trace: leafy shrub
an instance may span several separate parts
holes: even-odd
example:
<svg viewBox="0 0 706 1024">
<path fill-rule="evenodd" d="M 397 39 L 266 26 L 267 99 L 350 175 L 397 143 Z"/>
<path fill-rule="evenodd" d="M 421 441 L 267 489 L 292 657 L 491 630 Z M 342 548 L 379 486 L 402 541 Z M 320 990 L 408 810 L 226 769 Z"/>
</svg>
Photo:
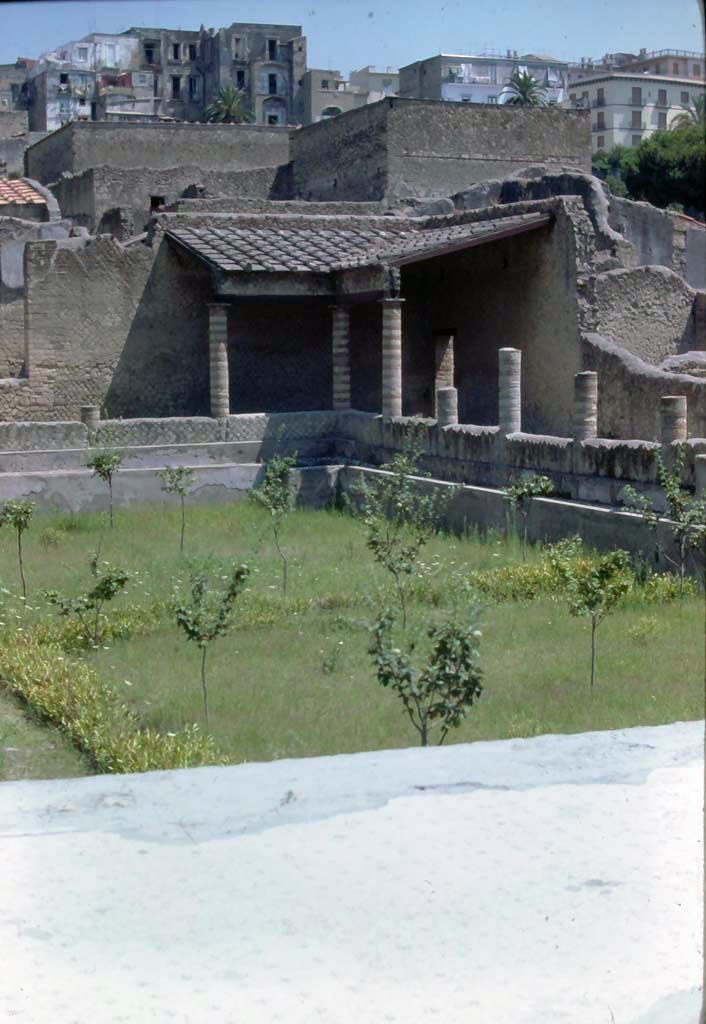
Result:
<svg viewBox="0 0 706 1024">
<path fill-rule="evenodd" d="M 369 650 L 379 683 L 384 687 L 389 687 L 397 693 L 410 720 L 419 735 L 421 746 L 427 746 L 432 728 L 437 723 L 440 727 L 439 745 L 443 744 L 450 729 L 460 725 L 472 705 L 481 695 L 483 674 L 480 664 L 479 644 L 482 634 L 473 624 L 467 625 L 452 620 L 431 624 L 426 631 L 430 644 L 425 663 L 420 667 L 414 666 L 416 646 L 415 640 L 407 641 L 405 651 L 398 647 L 393 636 L 394 617 L 388 609 L 381 612 L 372 628 Z"/>
<path fill-rule="evenodd" d="M 38 535 L 38 540 L 40 545 L 45 548 L 55 548 L 60 546 L 66 539 L 66 533 L 62 530 L 55 527 L 45 527 Z"/>
<path fill-rule="evenodd" d="M 108 644 L 116 640 L 122 640 L 149 634 L 158 626 L 164 615 L 166 606 L 164 602 L 156 601 L 146 605 L 133 604 L 115 610 L 110 617 L 103 620 L 100 639 L 102 644 Z M 67 617 L 56 623 L 43 623 L 33 626 L 32 636 L 38 643 L 58 645 L 65 653 L 79 653 L 96 648 L 90 628 L 83 621 L 74 617 Z"/>
<path fill-rule="evenodd" d="M 40 717 L 60 726 L 76 745 L 87 754 L 100 772 L 123 773 L 182 768 L 224 763 L 211 738 L 201 733 L 196 725 L 187 726 L 177 733 L 164 734 L 141 726 L 138 716 L 122 702 L 114 689 L 101 683 L 92 669 L 83 662 L 65 659 L 59 646 L 39 643 L 33 637 L 15 634 L 5 641 L 0 651 L 0 683 L 27 702 Z"/>
<path fill-rule="evenodd" d="M 96 647 L 103 638 L 105 630 L 105 617 L 103 613 L 104 606 L 115 598 L 124 589 L 132 575 L 125 570 L 111 565 L 106 562 L 99 563 L 97 553 L 90 560 L 90 569 L 95 581 L 93 586 L 85 593 L 75 598 L 68 598 L 53 590 L 45 590 L 44 595 L 48 602 L 57 607 L 60 617 L 77 619 L 83 634 L 90 638 L 92 646 Z"/>
</svg>

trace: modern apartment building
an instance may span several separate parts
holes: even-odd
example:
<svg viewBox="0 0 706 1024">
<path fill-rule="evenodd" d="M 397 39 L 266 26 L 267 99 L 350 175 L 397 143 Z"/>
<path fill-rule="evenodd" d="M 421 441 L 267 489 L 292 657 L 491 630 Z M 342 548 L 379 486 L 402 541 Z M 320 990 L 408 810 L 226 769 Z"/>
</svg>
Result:
<svg viewBox="0 0 706 1024">
<path fill-rule="evenodd" d="M 613 145 L 635 146 L 656 131 L 669 129 L 678 115 L 693 108 L 697 96 L 705 94 L 704 82 L 689 77 L 673 77 L 645 72 L 620 71 L 586 78 L 572 84 L 565 106 L 590 108 L 592 115 L 592 151 L 609 150 Z"/>
<path fill-rule="evenodd" d="M 569 64 L 569 79 L 570 83 L 604 74 L 616 72 L 651 74 L 676 78 L 688 78 L 703 82 L 705 72 L 704 53 L 674 49 L 664 49 L 649 52 L 643 47 L 638 54 L 626 53 L 608 53 L 598 60 L 587 58 L 581 58 L 580 62 Z"/>
<path fill-rule="evenodd" d="M 229 28 L 189 31 L 135 26 L 116 36 L 95 33 L 44 54 L 28 74 L 27 96 L 30 130 L 53 130 L 73 120 L 150 120 L 169 118 L 181 121 L 202 121 L 207 108 L 224 86 L 231 85 L 243 91 L 257 124 L 301 123 L 303 116 L 303 81 L 306 70 L 306 40 L 301 34 L 301 26 L 233 24 Z"/>
<path fill-rule="evenodd" d="M 310 124 L 396 94 L 399 82 L 399 74 L 389 67 L 384 73 L 371 66 L 350 73 L 349 79 L 345 79 L 337 69 L 309 69 L 304 76 L 304 124 Z"/>
<path fill-rule="evenodd" d="M 518 55 L 517 51 L 506 50 L 505 54 L 494 51 L 486 51 L 478 55 L 463 55 L 441 54 L 401 67 L 399 74 L 399 93 L 400 97 L 446 100 L 464 102 L 502 104 L 510 97 L 507 85 L 514 71 L 527 71 L 546 89 L 545 97 L 548 103 L 557 104 L 565 100 L 568 81 L 568 64 L 550 57 L 530 54 Z"/>
</svg>

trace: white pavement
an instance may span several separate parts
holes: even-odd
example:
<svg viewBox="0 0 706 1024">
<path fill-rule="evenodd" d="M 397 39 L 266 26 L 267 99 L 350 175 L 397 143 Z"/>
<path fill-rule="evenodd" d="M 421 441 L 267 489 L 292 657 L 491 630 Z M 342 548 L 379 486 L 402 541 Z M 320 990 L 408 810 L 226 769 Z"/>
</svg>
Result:
<svg viewBox="0 0 706 1024">
<path fill-rule="evenodd" d="M 701 979 L 703 722 L 689 722 L 664 727 L 362 754 L 151 774 L 0 784 L 0 1021 L 33 1024 L 201 1024 L 378 1024 L 440 1021 L 450 1024 L 697 1024 Z"/>
</svg>

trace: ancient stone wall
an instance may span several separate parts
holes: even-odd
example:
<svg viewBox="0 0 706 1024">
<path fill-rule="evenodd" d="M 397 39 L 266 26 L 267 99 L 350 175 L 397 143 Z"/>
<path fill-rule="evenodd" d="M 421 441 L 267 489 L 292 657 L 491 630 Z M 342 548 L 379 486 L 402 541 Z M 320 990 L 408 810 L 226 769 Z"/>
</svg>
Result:
<svg viewBox="0 0 706 1024">
<path fill-rule="evenodd" d="M 571 111 L 556 107 L 531 108 L 392 99 L 387 131 L 388 145 L 388 196 L 448 196 L 474 183 L 509 174 L 529 164 L 545 164 L 548 168 L 569 166 L 590 172 L 590 119 L 586 111 Z"/>
<path fill-rule="evenodd" d="M 115 415 L 132 416 L 147 413 L 162 415 L 198 413 L 207 410 L 207 303 L 212 296 L 208 272 L 177 255 L 159 236 L 153 249 L 141 244 L 124 248 L 110 239 L 97 240 L 81 249 L 58 248 L 55 242 L 32 242 L 25 247 L 26 322 L 29 340 L 28 380 L 15 387 L 0 386 L 0 418 L 62 420 L 78 417 L 81 404 L 99 404 Z"/>
<path fill-rule="evenodd" d="M 161 170 L 178 167 L 187 162 L 195 164 L 203 171 L 230 171 L 286 164 L 289 159 L 289 128 L 248 125 L 165 123 L 128 124 L 105 122 L 71 122 L 29 148 L 26 153 L 27 174 L 45 184 L 55 181 L 63 172 L 78 173 L 93 167 L 146 168 Z"/>
<path fill-rule="evenodd" d="M 403 268 L 401 293 L 407 297 L 403 313 L 404 344 L 403 383 L 404 414 L 432 415 L 433 332 L 445 328 L 455 332 L 456 385 L 459 392 L 459 418 L 463 423 L 494 424 L 498 422 L 497 382 L 498 378 L 498 348 L 509 345 L 523 352 L 523 422 L 529 431 L 568 434 L 571 411 L 573 376 L 580 368 L 577 321 L 575 237 L 572 220 L 559 206 L 556 223 L 552 226 Z M 577 207 L 572 215 L 580 221 L 584 215 Z M 551 365 L 551 384 L 546 372 Z"/>
<path fill-rule="evenodd" d="M 695 292 L 673 271 L 657 266 L 643 266 L 635 269 L 615 269 L 589 277 L 582 288 L 581 323 L 583 330 L 608 336 L 630 353 L 654 366 L 659 366 L 667 357 L 693 349 L 704 349 L 706 340 L 696 329 L 693 315 Z"/>
<path fill-rule="evenodd" d="M 534 162 L 590 170 L 590 118 L 586 112 L 551 108 L 531 110 L 436 101 L 389 98 L 313 125 L 292 134 L 291 147 L 293 197 L 316 200 L 362 200 L 424 196 L 447 196 L 482 180 L 506 174 Z"/>
<path fill-rule="evenodd" d="M 26 110 L 4 110 L 0 112 L 0 139 L 7 139 L 24 132 L 28 131 L 28 114 Z"/>
<path fill-rule="evenodd" d="M 200 184 L 212 195 L 224 194 L 259 200 L 268 199 L 278 174 L 277 168 L 262 168 L 243 171 L 205 171 L 192 163 L 171 168 L 128 168 L 109 166 L 100 166 L 75 174 L 64 173 L 51 187 L 59 202 L 64 215 L 93 233 L 109 232 L 111 211 L 121 210 L 122 218 L 131 223 L 135 234 L 143 232 L 157 197 L 167 205 L 174 204 L 191 184 Z"/>
<path fill-rule="evenodd" d="M 706 380 L 684 374 L 667 373 L 651 365 L 617 345 L 612 339 L 591 333 L 583 333 L 581 337 L 582 369 L 597 371 L 599 376 L 598 395 L 598 414 L 599 430 L 602 437 L 652 439 L 659 436 L 658 414 L 661 396 L 684 395 L 688 401 L 688 430 L 691 437 L 706 438 Z"/>
</svg>

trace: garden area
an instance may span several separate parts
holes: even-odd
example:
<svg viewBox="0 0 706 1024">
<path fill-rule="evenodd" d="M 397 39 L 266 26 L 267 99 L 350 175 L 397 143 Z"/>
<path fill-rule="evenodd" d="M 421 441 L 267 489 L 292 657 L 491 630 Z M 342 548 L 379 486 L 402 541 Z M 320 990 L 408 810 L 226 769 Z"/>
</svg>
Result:
<svg viewBox="0 0 706 1024">
<path fill-rule="evenodd" d="M 0 778 L 38 778 L 311 756 L 439 743 L 463 742 L 654 725 L 703 717 L 704 604 L 699 582 L 631 563 L 621 551 L 599 556 L 574 537 L 551 547 L 523 543 L 520 513 L 515 534 L 452 536 L 439 529 L 442 510 L 434 498 L 421 498 L 407 482 L 410 465 L 402 454 L 388 481 L 360 496 L 354 507 L 320 512 L 289 507 L 289 460 L 274 459 L 254 500 L 212 506 L 189 505 L 188 488 L 173 487 L 165 505 L 114 509 L 114 513 L 42 514 L 18 501 L 0 512 Z"/>
</svg>

